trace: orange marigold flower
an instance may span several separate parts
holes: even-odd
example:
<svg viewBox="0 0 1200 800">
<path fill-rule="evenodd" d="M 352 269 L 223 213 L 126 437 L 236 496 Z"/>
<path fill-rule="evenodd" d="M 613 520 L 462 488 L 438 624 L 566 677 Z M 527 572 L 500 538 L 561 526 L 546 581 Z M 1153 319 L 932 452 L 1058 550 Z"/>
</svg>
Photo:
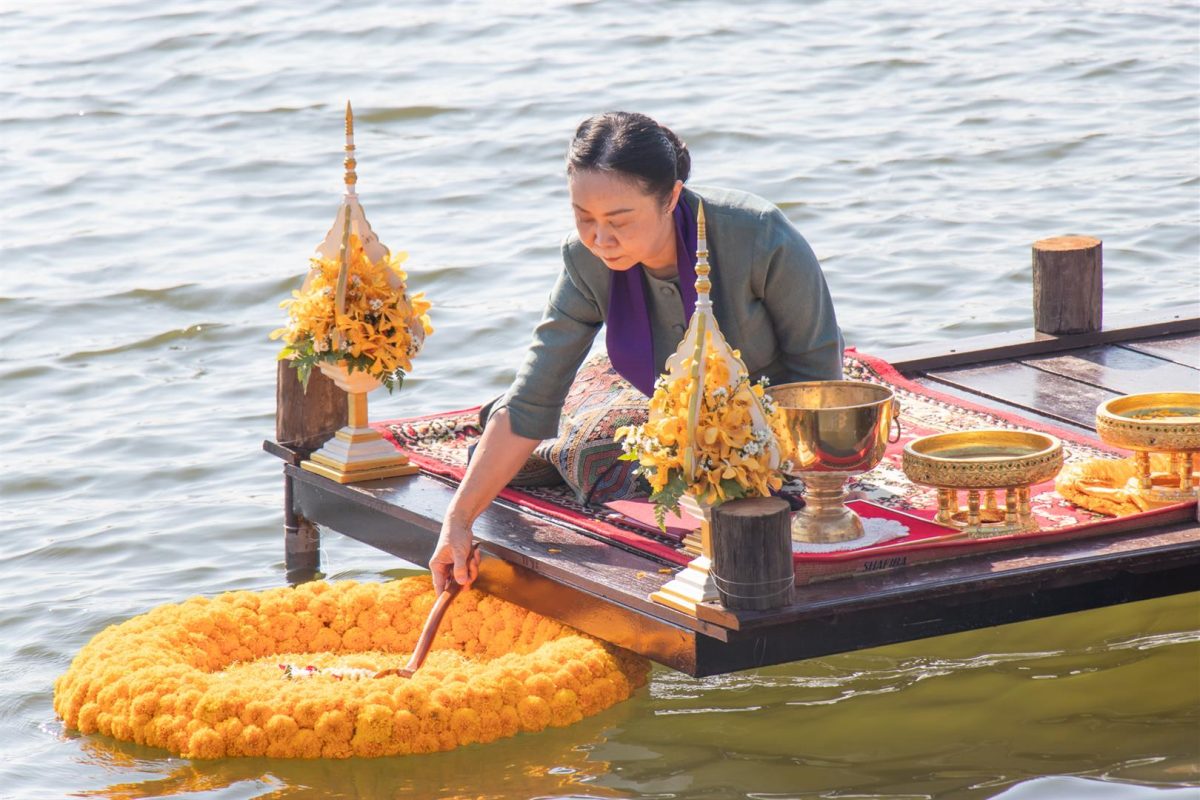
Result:
<svg viewBox="0 0 1200 800">
<path fill-rule="evenodd" d="M 313 730 L 300 729 L 292 739 L 292 747 L 289 756 L 307 759 L 314 759 L 322 756 L 322 742 Z"/>
<path fill-rule="evenodd" d="M 323 742 L 349 742 L 353 734 L 353 724 L 349 716 L 342 710 L 336 708 L 325 712 L 319 717 L 314 730 Z"/>
<path fill-rule="evenodd" d="M 520 701 L 517 709 L 522 729 L 528 732 L 537 732 L 542 730 L 551 722 L 551 709 L 546 700 L 536 695 L 530 695 Z"/>
<path fill-rule="evenodd" d="M 471 708 L 459 708 L 451 714 L 451 729 L 459 744 L 469 744 L 479 741 L 481 732 L 481 722 L 479 714 Z"/>
<path fill-rule="evenodd" d="M 265 729 L 269 739 L 273 743 L 285 742 L 291 739 L 299 729 L 299 726 L 294 719 L 290 716 L 282 714 L 274 714 L 268 721 Z"/>
<path fill-rule="evenodd" d="M 249 756 L 260 756 L 265 754 L 269 741 L 265 732 L 259 727 L 255 725 L 246 725 L 236 739 L 236 749 L 239 754 Z"/>
</svg>

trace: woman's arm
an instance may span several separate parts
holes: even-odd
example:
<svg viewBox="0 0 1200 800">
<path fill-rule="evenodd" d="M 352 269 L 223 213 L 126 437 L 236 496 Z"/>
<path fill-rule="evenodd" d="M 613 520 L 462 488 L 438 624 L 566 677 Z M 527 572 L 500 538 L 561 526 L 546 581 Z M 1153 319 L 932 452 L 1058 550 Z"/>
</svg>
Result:
<svg viewBox="0 0 1200 800">
<path fill-rule="evenodd" d="M 429 567 L 439 593 L 451 575 L 458 584 L 468 586 L 478 575 L 478 555 L 470 559 L 473 522 L 523 466 L 541 440 L 556 436 L 563 400 L 604 318 L 596 299 L 582 291 L 570 273 L 575 270 L 569 254 L 570 237 L 563 245 L 564 269 L 560 274 L 524 362 L 507 394 L 495 405 L 464 477 L 448 509 Z"/>
<path fill-rule="evenodd" d="M 440 593 L 450 577 L 465 588 L 477 578 L 479 557 L 469 558 L 473 539 L 472 526 L 474 521 L 518 472 L 540 441 L 519 436 L 512 431 L 508 410 L 503 407 L 490 417 L 463 479 L 452 500 L 442 525 L 440 536 L 429 564 L 436 592 Z"/>
</svg>

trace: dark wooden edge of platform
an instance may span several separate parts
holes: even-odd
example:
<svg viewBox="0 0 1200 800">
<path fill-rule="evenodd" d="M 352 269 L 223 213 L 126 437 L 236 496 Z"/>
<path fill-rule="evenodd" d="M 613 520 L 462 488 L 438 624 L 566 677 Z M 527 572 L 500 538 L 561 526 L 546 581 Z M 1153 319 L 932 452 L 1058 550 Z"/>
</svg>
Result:
<svg viewBox="0 0 1200 800">
<path fill-rule="evenodd" d="M 1046 578 L 1056 576 L 1061 584 L 1064 566 L 1086 560 L 1085 564 L 1075 568 L 1103 575 L 1177 561 L 1200 565 L 1200 527 L 1194 519 L 1195 506 L 1185 506 L 1171 516 L 1174 522 L 1149 529 L 1131 519 L 1128 525 L 1114 527 L 1093 537 L 1058 543 L 1042 543 L 991 554 L 967 554 L 959 558 L 934 561 L 876 575 L 854 575 L 859 591 L 848 597 L 840 580 L 815 583 L 799 587 L 796 605 L 773 611 L 731 611 L 717 607 L 702 608 L 701 617 L 739 632 L 750 632 L 830 611 L 865 611 L 892 603 L 945 598 L 972 592 L 1003 593 L 1010 585 L 1026 591 L 1030 585 L 1041 585 Z M 1200 589 L 1200 574 L 1196 574 L 1193 589 Z M 984 573 L 980 568 L 985 565 L 990 568 Z"/>
<path fill-rule="evenodd" d="M 1099 331 L 1079 334 L 1053 335 L 1020 330 L 973 337 L 953 342 L 940 341 L 883 350 L 871 354 L 885 360 L 900 372 L 908 372 L 974 364 L 993 360 L 1030 356 L 1081 348 L 1101 344 L 1134 341 L 1151 337 L 1200 331 L 1200 321 L 1194 305 L 1159 313 L 1158 320 L 1147 323 L 1145 314 L 1114 318 Z"/>
</svg>

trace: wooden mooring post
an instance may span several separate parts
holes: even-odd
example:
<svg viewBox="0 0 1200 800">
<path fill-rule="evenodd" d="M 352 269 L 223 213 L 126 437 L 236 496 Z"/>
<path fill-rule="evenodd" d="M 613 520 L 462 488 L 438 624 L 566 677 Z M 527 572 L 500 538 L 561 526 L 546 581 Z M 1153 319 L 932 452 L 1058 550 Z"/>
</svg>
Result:
<svg viewBox="0 0 1200 800">
<path fill-rule="evenodd" d="M 1034 326 L 1037 331 L 1054 335 L 1096 332 L 1101 329 L 1103 296 L 1102 279 L 1102 243 L 1100 239 L 1084 236 L 1070 235 L 1043 239 L 1034 243 L 1032 262 Z"/>
<path fill-rule="evenodd" d="M 293 367 L 285 361 L 279 361 L 277 367 L 276 442 L 304 457 L 319 447 L 346 422 L 348 410 L 347 395 L 319 370 L 312 371 L 306 392 Z M 294 510 L 292 479 L 284 474 L 284 522 L 285 568 L 290 581 L 306 580 L 319 570 L 320 531 L 314 523 L 296 514 Z"/>
<path fill-rule="evenodd" d="M 712 577 L 723 605 L 731 609 L 767 610 L 791 604 L 795 597 L 791 536 L 791 516 L 789 502 L 778 497 L 761 497 L 727 502 L 713 508 L 711 521 Z"/>
</svg>

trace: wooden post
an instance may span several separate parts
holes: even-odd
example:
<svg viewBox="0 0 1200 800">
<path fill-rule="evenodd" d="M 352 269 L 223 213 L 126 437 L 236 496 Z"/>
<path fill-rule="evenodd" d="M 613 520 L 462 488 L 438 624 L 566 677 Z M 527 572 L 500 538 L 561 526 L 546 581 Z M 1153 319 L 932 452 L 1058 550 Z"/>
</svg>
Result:
<svg viewBox="0 0 1200 800">
<path fill-rule="evenodd" d="M 284 481 L 285 547 L 285 569 L 288 582 L 294 584 L 301 583 L 315 578 L 320 566 L 320 531 L 316 524 L 295 513 L 293 505 L 293 479 L 285 475 Z"/>
<path fill-rule="evenodd" d="M 319 447 L 340 428 L 348 423 L 348 395 L 316 368 L 311 372 L 307 393 L 295 374 L 294 368 L 286 361 L 278 361 L 277 368 L 276 442 L 306 455 Z"/>
<path fill-rule="evenodd" d="M 795 598 L 789 503 L 779 497 L 763 497 L 728 502 L 713 508 L 711 524 L 712 564 L 711 573 L 723 603 L 727 608 L 763 610 L 784 606 L 793 602 Z"/>
<path fill-rule="evenodd" d="M 1054 335 L 1100 331 L 1102 324 L 1102 243 L 1100 239 L 1084 236 L 1063 236 L 1040 240 L 1034 243 L 1032 256 L 1034 326 L 1037 331 Z"/>
<path fill-rule="evenodd" d="M 277 369 L 276 441 L 306 457 L 319 447 L 348 421 L 348 396 L 319 370 L 313 369 L 306 393 L 293 368 L 287 361 L 278 361 Z M 284 498 L 285 530 L 285 568 L 290 582 L 300 582 L 313 578 L 319 568 L 320 531 L 314 523 L 295 513 L 293 506 L 292 478 L 285 476 Z"/>
</svg>

